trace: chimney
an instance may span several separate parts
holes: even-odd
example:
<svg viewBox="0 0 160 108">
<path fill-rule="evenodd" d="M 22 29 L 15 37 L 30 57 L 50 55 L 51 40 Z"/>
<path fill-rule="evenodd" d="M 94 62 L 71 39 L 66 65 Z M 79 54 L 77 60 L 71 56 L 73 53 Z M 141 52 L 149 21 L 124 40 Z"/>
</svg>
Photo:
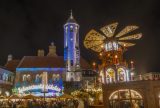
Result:
<svg viewBox="0 0 160 108">
<path fill-rule="evenodd" d="M 12 54 L 9 54 L 8 57 L 7 61 L 9 61 L 13 60 L 13 58 Z"/>
<path fill-rule="evenodd" d="M 48 56 L 57 56 L 56 51 L 56 45 L 55 47 L 54 43 L 53 41 L 49 47 L 49 51 L 47 55 Z"/>
<path fill-rule="evenodd" d="M 43 49 L 39 49 L 38 51 L 38 55 L 36 56 L 44 56 L 44 50 Z"/>
</svg>

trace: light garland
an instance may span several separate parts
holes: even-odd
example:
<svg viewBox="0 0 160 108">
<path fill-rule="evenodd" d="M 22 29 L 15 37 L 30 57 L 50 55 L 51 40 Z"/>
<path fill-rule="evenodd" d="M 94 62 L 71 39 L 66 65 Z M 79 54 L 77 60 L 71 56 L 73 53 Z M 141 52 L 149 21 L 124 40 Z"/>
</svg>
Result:
<svg viewBox="0 0 160 108">
<path fill-rule="evenodd" d="M 23 87 L 17 88 L 19 93 L 24 93 L 26 91 L 38 89 L 42 89 L 43 90 L 44 89 L 44 85 L 42 84 L 38 85 L 34 85 L 26 87 Z M 59 92 L 62 90 L 57 86 L 50 85 L 46 85 L 45 88 L 48 90 L 53 90 Z"/>
</svg>

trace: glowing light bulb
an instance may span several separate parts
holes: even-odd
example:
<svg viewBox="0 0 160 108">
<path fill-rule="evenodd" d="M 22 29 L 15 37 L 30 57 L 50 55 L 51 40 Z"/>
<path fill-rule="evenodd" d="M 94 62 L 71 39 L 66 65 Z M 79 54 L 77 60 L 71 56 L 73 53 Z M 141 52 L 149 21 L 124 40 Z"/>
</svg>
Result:
<svg viewBox="0 0 160 108">
<path fill-rule="evenodd" d="M 132 64 L 135 62 L 131 61 L 131 65 Z"/>
<path fill-rule="evenodd" d="M 103 44 L 102 46 L 101 44 L 101 48 L 104 48 Z"/>
<path fill-rule="evenodd" d="M 116 56 L 115 54 L 115 58 L 118 58 L 117 54 Z"/>
<path fill-rule="evenodd" d="M 95 64 L 97 63 L 93 62 L 93 66 L 97 65 Z"/>
</svg>

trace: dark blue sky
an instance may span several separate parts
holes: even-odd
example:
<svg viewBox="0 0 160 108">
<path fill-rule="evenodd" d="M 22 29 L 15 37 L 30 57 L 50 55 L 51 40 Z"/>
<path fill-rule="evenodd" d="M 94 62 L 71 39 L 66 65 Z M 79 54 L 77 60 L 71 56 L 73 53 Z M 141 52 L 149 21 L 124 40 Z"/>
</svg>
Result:
<svg viewBox="0 0 160 108">
<path fill-rule="evenodd" d="M 131 48 L 126 52 L 125 56 L 127 59 L 132 59 L 135 61 L 138 72 L 160 71 L 160 36 L 160 16 L 158 0 L 78 0 L 17 0 L 1 0 L 0 3 L 0 62 L 2 66 L 5 62 L 8 54 L 13 54 L 15 59 L 19 59 L 26 55 L 36 55 L 38 48 L 48 50 L 48 46 L 50 42 L 54 41 L 57 47 L 57 51 L 59 55 L 63 55 L 63 25 L 67 19 L 69 15 L 70 9 L 72 9 L 75 18 L 80 26 L 80 39 L 81 55 L 85 58 L 91 62 L 97 58 L 95 53 L 84 48 L 83 43 L 84 38 L 87 32 L 92 28 L 97 29 L 105 25 L 116 21 L 119 22 L 119 27 L 122 28 L 128 25 L 136 25 L 140 27 L 139 32 L 143 33 L 142 39 L 138 41 L 136 46 Z"/>
</svg>

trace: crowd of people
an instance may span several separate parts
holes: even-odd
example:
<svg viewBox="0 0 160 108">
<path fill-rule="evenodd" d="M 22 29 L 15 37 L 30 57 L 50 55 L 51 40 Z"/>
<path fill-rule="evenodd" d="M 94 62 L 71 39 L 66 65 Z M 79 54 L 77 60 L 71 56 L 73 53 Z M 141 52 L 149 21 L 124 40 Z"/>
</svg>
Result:
<svg viewBox="0 0 160 108">
<path fill-rule="evenodd" d="M 0 104 L 0 108 L 83 108 L 81 104 L 80 106 L 81 103 L 77 100 L 71 99 L 67 99 L 65 100 L 52 100 L 48 101 L 36 100 L 26 100 L 10 101 L 1 101 Z"/>
</svg>

